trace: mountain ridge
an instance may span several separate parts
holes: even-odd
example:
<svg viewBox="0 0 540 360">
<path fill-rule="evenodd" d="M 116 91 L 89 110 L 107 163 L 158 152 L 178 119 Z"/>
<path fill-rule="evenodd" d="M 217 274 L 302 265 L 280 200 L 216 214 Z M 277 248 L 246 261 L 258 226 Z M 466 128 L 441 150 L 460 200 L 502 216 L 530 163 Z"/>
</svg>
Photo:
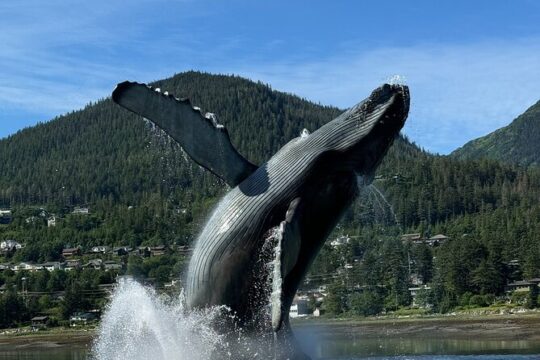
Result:
<svg viewBox="0 0 540 360">
<path fill-rule="evenodd" d="M 540 101 L 538 101 L 515 119 L 508 125 L 496 130 L 485 136 L 472 140 L 461 147 L 453 151 L 449 156 L 459 159 L 471 159 L 488 158 L 509 163 L 515 163 L 524 166 L 536 166 L 540 165 Z"/>
</svg>

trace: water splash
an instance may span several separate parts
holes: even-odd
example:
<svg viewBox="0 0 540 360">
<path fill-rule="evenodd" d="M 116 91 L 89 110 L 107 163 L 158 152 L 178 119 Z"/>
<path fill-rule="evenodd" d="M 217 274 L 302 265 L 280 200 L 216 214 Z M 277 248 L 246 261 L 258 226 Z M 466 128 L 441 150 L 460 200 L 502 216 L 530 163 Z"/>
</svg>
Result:
<svg viewBox="0 0 540 360">
<path fill-rule="evenodd" d="M 309 130 L 308 130 L 304 128 L 301 132 L 300 137 L 303 139 L 308 138 L 310 134 Z"/>
<path fill-rule="evenodd" d="M 144 287 L 133 280 L 128 279 L 120 282 L 102 320 L 99 335 L 93 347 L 92 360 L 118 360 L 125 359 L 138 360 L 153 359 L 157 360 L 174 359 L 206 360 L 211 358 L 212 354 L 219 349 L 220 353 L 226 352 L 227 344 L 224 335 L 215 331 L 215 323 L 227 312 L 225 307 L 217 307 L 199 311 L 186 311 L 183 296 L 173 300 L 158 296 L 154 290 Z"/>
<path fill-rule="evenodd" d="M 375 185 L 371 184 L 369 187 L 370 191 L 371 191 L 376 195 L 376 199 L 378 196 L 378 199 L 382 200 L 386 206 L 386 207 L 390 212 L 394 220 L 395 224 L 399 226 L 400 224 L 396 214 L 395 214 L 392 203 L 391 205 L 384 195 Z M 381 203 L 381 208 L 383 209 L 385 208 Z M 380 200 L 379 203 L 380 205 Z"/>
<path fill-rule="evenodd" d="M 383 193 L 372 183 L 373 179 L 373 176 L 368 176 L 356 174 L 356 178 L 357 186 L 359 193 L 370 203 L 377 206 L 382 212 L 385 219 L 388 212 L 390 214 L 395 225 L 401 226 L 400 225 L 397 215 L 396 215 L 392 204 L 388 201 Z M 376 218 L 375 213 L 371 217 Z"/>
<path fill-rule="evenodd" d="M 277 312 L 281 310 L 282 289 L 281 262 L 281 244 L 284 230 L 282 225 L 270 229 L 264 236 L 264 242 L 259 253 L 257 264 L 254 268 L 255 274 L 254 289 L 257 293 L 250 296 L 253 307 L 261 309 L 256 320 L 258 323 L 258 327 L 261 332 L 269 332 L 271 321 L 278 313 L 273 314 L 275 310 Z"/>
<path fill-rule="evenodd" d="M 387 77 L 386 83 L 390 84 L 391 85 L 406 85 L 406 79 L 405 77 L 401 75 L 396 74 L 391 76 L 388 79 Z"/>
<path fill-rule="evenodd" d="M 274 258 L 272 262 L 272 291 L 270 300 L 272 315 L 272 326 L 274 330 L 280 327 L 282 306 L 282 284 L 281 261 L 282 243 L 285 223 L 283 221 L 280 226 L 273 229 L 271 236 L 274 238 L 271 240 L 275 242 L 274 253 Z"/>
</svg>

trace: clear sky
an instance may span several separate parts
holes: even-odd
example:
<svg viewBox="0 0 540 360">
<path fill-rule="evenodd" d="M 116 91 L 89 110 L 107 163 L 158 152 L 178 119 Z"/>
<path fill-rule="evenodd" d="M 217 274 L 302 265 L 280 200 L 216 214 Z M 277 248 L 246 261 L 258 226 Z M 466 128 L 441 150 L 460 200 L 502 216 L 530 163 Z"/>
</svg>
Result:
<svg viewBox="0 0 540 360">
<path fill-rule="evenodd" d="M 418 144 L 433 152 L 447 153 L 469 141 L 505 125 L 540 98 L 540 1 L 530 0 L 375 1 L 189 0 L 46 0 L 1 0 L 0 5 L 0 139 L 20 129 L 82 107 L 89 102 L 108 96 L 116 83 L 127 79 L 146 82 L 166 77 L 189 69 L 239 75 L 268 83 L 275 89 L 297 94 L 313 101 L 346 108 L 367 96 L 371 90 L 395 74 L 403 76 L 411 89 L 412 107 L 405 133 Z"/>
</svg>

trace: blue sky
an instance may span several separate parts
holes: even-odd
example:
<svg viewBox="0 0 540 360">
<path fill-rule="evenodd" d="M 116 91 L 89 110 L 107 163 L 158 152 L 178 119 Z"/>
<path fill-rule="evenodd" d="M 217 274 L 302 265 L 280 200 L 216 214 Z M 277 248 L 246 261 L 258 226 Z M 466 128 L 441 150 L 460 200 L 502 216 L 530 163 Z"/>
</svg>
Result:
<svg viewBox="0 0 540 360">
<path fill-rule="evenodd" d="M 268 83 L 275 89 L 297 94 L 313 101 L 347 108 L 367 96 L 371 90 L 395 74 L 402 75 L 411 89 L 412 108 L 405 132 L 410 138 L 428 150 L 445 154 L 471 140 L 507 124 L 540 98 L 540 2 L 534 0 L 498 1 L 340 1 L 170 0 L 94 1 L 64 0 L 1 0 L 0 5 L 0 137 L 6 137 L 20 129 L 82 107 L 89 102 L 108 96 L 116 83 L 126 79 L 149 82 L 191 69 L 239 75 Z"/>
</svg>

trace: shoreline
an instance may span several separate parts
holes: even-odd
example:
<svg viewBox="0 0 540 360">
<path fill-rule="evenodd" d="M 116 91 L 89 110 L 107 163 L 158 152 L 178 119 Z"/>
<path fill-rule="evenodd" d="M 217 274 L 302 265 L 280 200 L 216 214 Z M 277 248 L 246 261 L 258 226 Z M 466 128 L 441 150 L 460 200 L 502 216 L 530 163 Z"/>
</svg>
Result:
<svg viewBox="0 0 540 360">
<path fill-rule="evenodd" d="M 0 335 L 0 351 L 5 350 L 32 349 L 50 349 L 70 347 L 79 347 L 82 349 L 90 347 L 97 334 L 97 330 L 82 330 L 60 329 L 51 329 L 53 330 L 34 333 L 28 333 L 6 334 Z"/>
<path fill-rule="evenodd" d="M 528 313 L 509 315 L 443 316 L 392 318 L 311 318 L 293 319 L 292 324 L 293 330 L 300 333 L 307 331 L 313 332 L 321 336 L 335 336 L 335 334 L 350 338 L 374 339 L 379 338 L 439 339 L 493 341 L 515 341 L 520 340 L 540 343 L 540 313 Z M 0 351 L 26 349 L 51 349 L 73 347 L 84 349 L 89 349 L 97 334 L 97 329 L 74 330 L 70 329 L 52 329 L 44 332 L 32 333 L 4 334 L 0 335 Z"/>
<path fill-rule="evenodd" d="M 474 339 L 487 341 L 524 340 L 540 342 L 540 313 L 525 313 L 527 314 L 481 315 L 471 315 L 415 317 L 387 318 L 359 318 L 355 319 L 347 318 L 306 319 L 296 320 L 292 322 L 294 329 L 301 330 L 311 326 L 316 332 L 322 335 L 330 335 L 337 332 L 346 336 L 360 336 L 367 339 L 371 338 L 415 338 L 436 339 L 440 338 L 460 340 L 467 340 Z"/>
</svg>

